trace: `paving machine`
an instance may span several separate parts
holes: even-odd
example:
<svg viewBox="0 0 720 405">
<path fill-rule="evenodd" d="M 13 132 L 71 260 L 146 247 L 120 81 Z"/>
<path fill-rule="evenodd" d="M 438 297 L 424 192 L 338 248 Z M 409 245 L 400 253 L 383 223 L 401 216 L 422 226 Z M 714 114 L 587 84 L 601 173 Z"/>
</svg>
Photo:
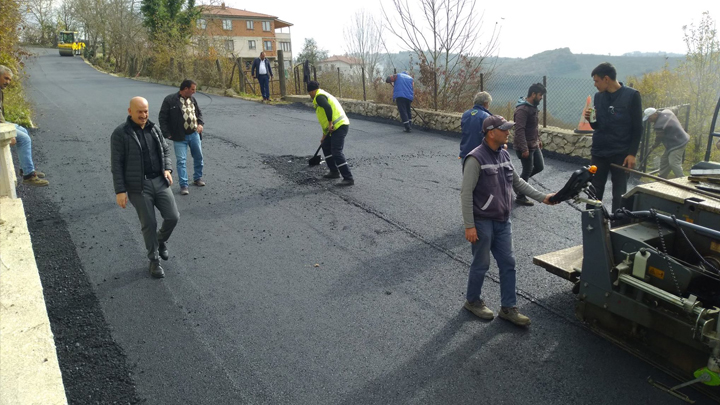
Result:
<svg viewBox="0 0 720 405">
<path fill-rule="evenodd" d="M 698 190 L 688 177 L 639 185 L 624 195 L 624 207 L 632 207 L 610 214 L 595 197 L 590 181 L 594 172 L 593 166 L 575 172 L 563 189 L 554 197 L 555 201 L 575 200 L 590 207 L 582 212 L 582 245 L 534 257 L 534 263 L 557 275 L 575 283 L 573 291 L 577 295 L 576 316 L 590 326 L 593 330 L 680 380 L 680 384 L 671 387 L 647 379 L 651 384 L 687 402 L 694 402 L 681 390 L 689 385 L 697 388 L 715 400 L 720 401 L 720 230 L 720 194 Z M 720 136 L 714 132 L 719 101 L 711 131 L 712 136 Z"/>
</svg>

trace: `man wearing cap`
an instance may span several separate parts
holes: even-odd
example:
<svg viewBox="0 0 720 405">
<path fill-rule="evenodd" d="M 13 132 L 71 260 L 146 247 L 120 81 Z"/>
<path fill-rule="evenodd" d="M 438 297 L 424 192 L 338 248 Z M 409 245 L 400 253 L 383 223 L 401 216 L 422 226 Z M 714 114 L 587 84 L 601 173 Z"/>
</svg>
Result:
<svg viewBox="0 0 720 405">
<path fill-rule="evenodd" d="M 549 199 L 553 194 L 543 194 L 525 182 L 516 172 L 511 162 L 509 153 L 502 147 L 508 140 L 509 130 L 514 124 L 495 114 L 483 120 L 483 129 L 485 136 L 480 146 L 472 150 L 463 160 L 463 178 L 461 190 L 461 208 L 465 230 L 465 237 L 471 244 L 473 257 L 470 267 L 465 308 L 482 319 L 490 320 L 494 318 L 494 312 L 487 307 L 481 295 L 485 275 L 489 268 L 491 251 L 497 262 L 500 277 L 501 307 L 498 316 L 520 326 L 530 325 L 530 319 L 518 312 L 516 294 L 516 275 L 510 216 L 512 205 L 512 191 L 525 195 L 539 202 L 551 205 Z"/>
<path fill-rule="evenodd" d="M 393 100 L 396 102 L 401 120 L 405 128 L 404 132 L 411 132 L 411 104 L 414 98 L 414 79 L 405 71 L 387 77 L 386 83 L 393 83 Z"/>
<path fill-rule="evenodd" d="M 342 174 L 343 179 L 337 186 L 349 186 L 354 184 L 354 180 L 351 172 L 343 153 L 344 143 L 349 130 L 349 120 L 338 100 L 333 96 L 327 92 L 321 89 L 318 81 L 310 81 L 307 85 L 307 90 L 310 96 L 313 101 L 313 105 L 316 110 L 316 115 L 322 128 L 323 134 L 321 140 L 322 150 L 330 172 L 322 177 L 329 179 L 338 179 Z"/>
<path fill-rule="evenodd" d="M 674 173 L 675 177 L 683 177 L 682 159 L 685 148 L 688 143 L 690 138 L 675 115 L 671 110 L 667 109 L 659 111 L 651 107 L 644 110 L 643 120 L 654 124 L 653 126 L 656 133 L 656 138 L 651 150 L 657 147 L 662 142 L 665 147 L 665 151 L 662 156 L 660 162 L 660 170 L 658 175 L 663 178 L 668 178 L 670 173 Z"/>
<path fill-rule="evenodd" d="M 598 92 L 594 95 L 594 103 L 596 114 L 596 122 L 589 122 L 594 131 L 592 138 L 591 157 L 591 164 L 596 166 L 597 170 L 592 181 L 598 200 L 602 200 L 608 175 L 612 175 L 612 211 L 614 212 L 621 207 L 622 195 L 626 193 L 628 175 L 624 170 L 612 167 L 612 164 L 625 166 L 631 169 L 635 167 L 636 156 L 642 135 L 642 116 L 641 97 L 638 91 L 617 81 L 617 73 L 615 67 L 611 64 L 606 62 L 600 64 L 590 73 Z M 590 121 L 590 109 L 586 109 L 584 113 L 585 118 Z M 595 208 L 588 205 L 588 209 Z"/>
</svg>

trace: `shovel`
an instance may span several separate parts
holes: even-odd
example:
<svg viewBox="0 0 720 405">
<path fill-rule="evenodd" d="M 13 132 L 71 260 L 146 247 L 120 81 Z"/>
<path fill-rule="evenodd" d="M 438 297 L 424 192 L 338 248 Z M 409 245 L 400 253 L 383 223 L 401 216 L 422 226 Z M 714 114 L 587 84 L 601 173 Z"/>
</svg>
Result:
<svg viewBox="0 0 720 405">
<path fill-rule="evenodd" d="M 324 142 L 322 142 L 316 151 L 313 157 L 308 160 L 309 167 L 310 166 L 316 166 L 320 164 L 321 162 L 321 156 L 319 156 L 319 153 L 322 147 Z"/>
</svg>

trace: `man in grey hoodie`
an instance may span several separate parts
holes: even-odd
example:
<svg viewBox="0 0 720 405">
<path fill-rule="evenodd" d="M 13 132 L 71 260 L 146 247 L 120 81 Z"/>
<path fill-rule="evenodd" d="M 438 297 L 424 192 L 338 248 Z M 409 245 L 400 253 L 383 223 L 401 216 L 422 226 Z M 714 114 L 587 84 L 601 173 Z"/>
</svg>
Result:
<svg viewBox="0 0 720 405">
<path fill-rule="evenodd" d="M 541 150 L 542 144 L 539 138 L 538 123 L 538 106 L 546 93 L 546 88 L 540 83 L 531 84 L 526 99 L 520 98 L 517 103 L 514 115 L 514 137 L 513 146 L 519 159 L 521 160 L 523 169 L 520 177 L 526 182 L 534 175 L 541 172 L 544 168 L 544 162 Z M 515 201 L 520 205 L 531 206 L 535 204 L 524 195 L 518 194 Z"/>
<path fill-rule="evenodd" d="M 675 115 L 671 110 L 667 109 L 660 111 L 654 108 L 648 108 L 644 110 L 643 121 L 648 121 L 653 124 L 656 134 L 656 138 L 652 149 L 656 148 L 661 142 L 665 147 L 665 151 L 662 156 L 660 162 L 660 166 L 659 177 L 668 178 L 671 172 L 675 174 L 675 177 L 683 177 L 682 159 L 685 148 L 688 143 L 690 138 Z"/>
</svg>

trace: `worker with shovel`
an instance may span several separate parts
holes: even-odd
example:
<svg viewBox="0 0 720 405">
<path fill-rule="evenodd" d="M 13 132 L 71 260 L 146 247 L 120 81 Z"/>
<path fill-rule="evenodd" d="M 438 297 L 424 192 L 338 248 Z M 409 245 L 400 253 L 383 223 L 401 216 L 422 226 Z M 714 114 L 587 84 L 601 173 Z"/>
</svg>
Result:
<svg viewBox="0 0 720 405">
<path fill-rule="evenodd" d="M 344 142 L 349 130 L 349 121 L 342 107 L 336 98 L 327 92 L 321 89 L 318 81 L 310 81 L 307 85 L 307 90 L 313 102 L 313 106 L 316 110 L 316 114 L 323 131 L 323 135 L 321 141 L 321 146 L 330 172 L 322 177 L 329 179 L 336 179 L 342 176 L 343 180 L 337 186 L 349 186 L 354 184 L 354 180 L 347 162 L 343 153 Z M 310 162 L 310 166 L 314 162 L 312 158 Z"/>
</svg>

